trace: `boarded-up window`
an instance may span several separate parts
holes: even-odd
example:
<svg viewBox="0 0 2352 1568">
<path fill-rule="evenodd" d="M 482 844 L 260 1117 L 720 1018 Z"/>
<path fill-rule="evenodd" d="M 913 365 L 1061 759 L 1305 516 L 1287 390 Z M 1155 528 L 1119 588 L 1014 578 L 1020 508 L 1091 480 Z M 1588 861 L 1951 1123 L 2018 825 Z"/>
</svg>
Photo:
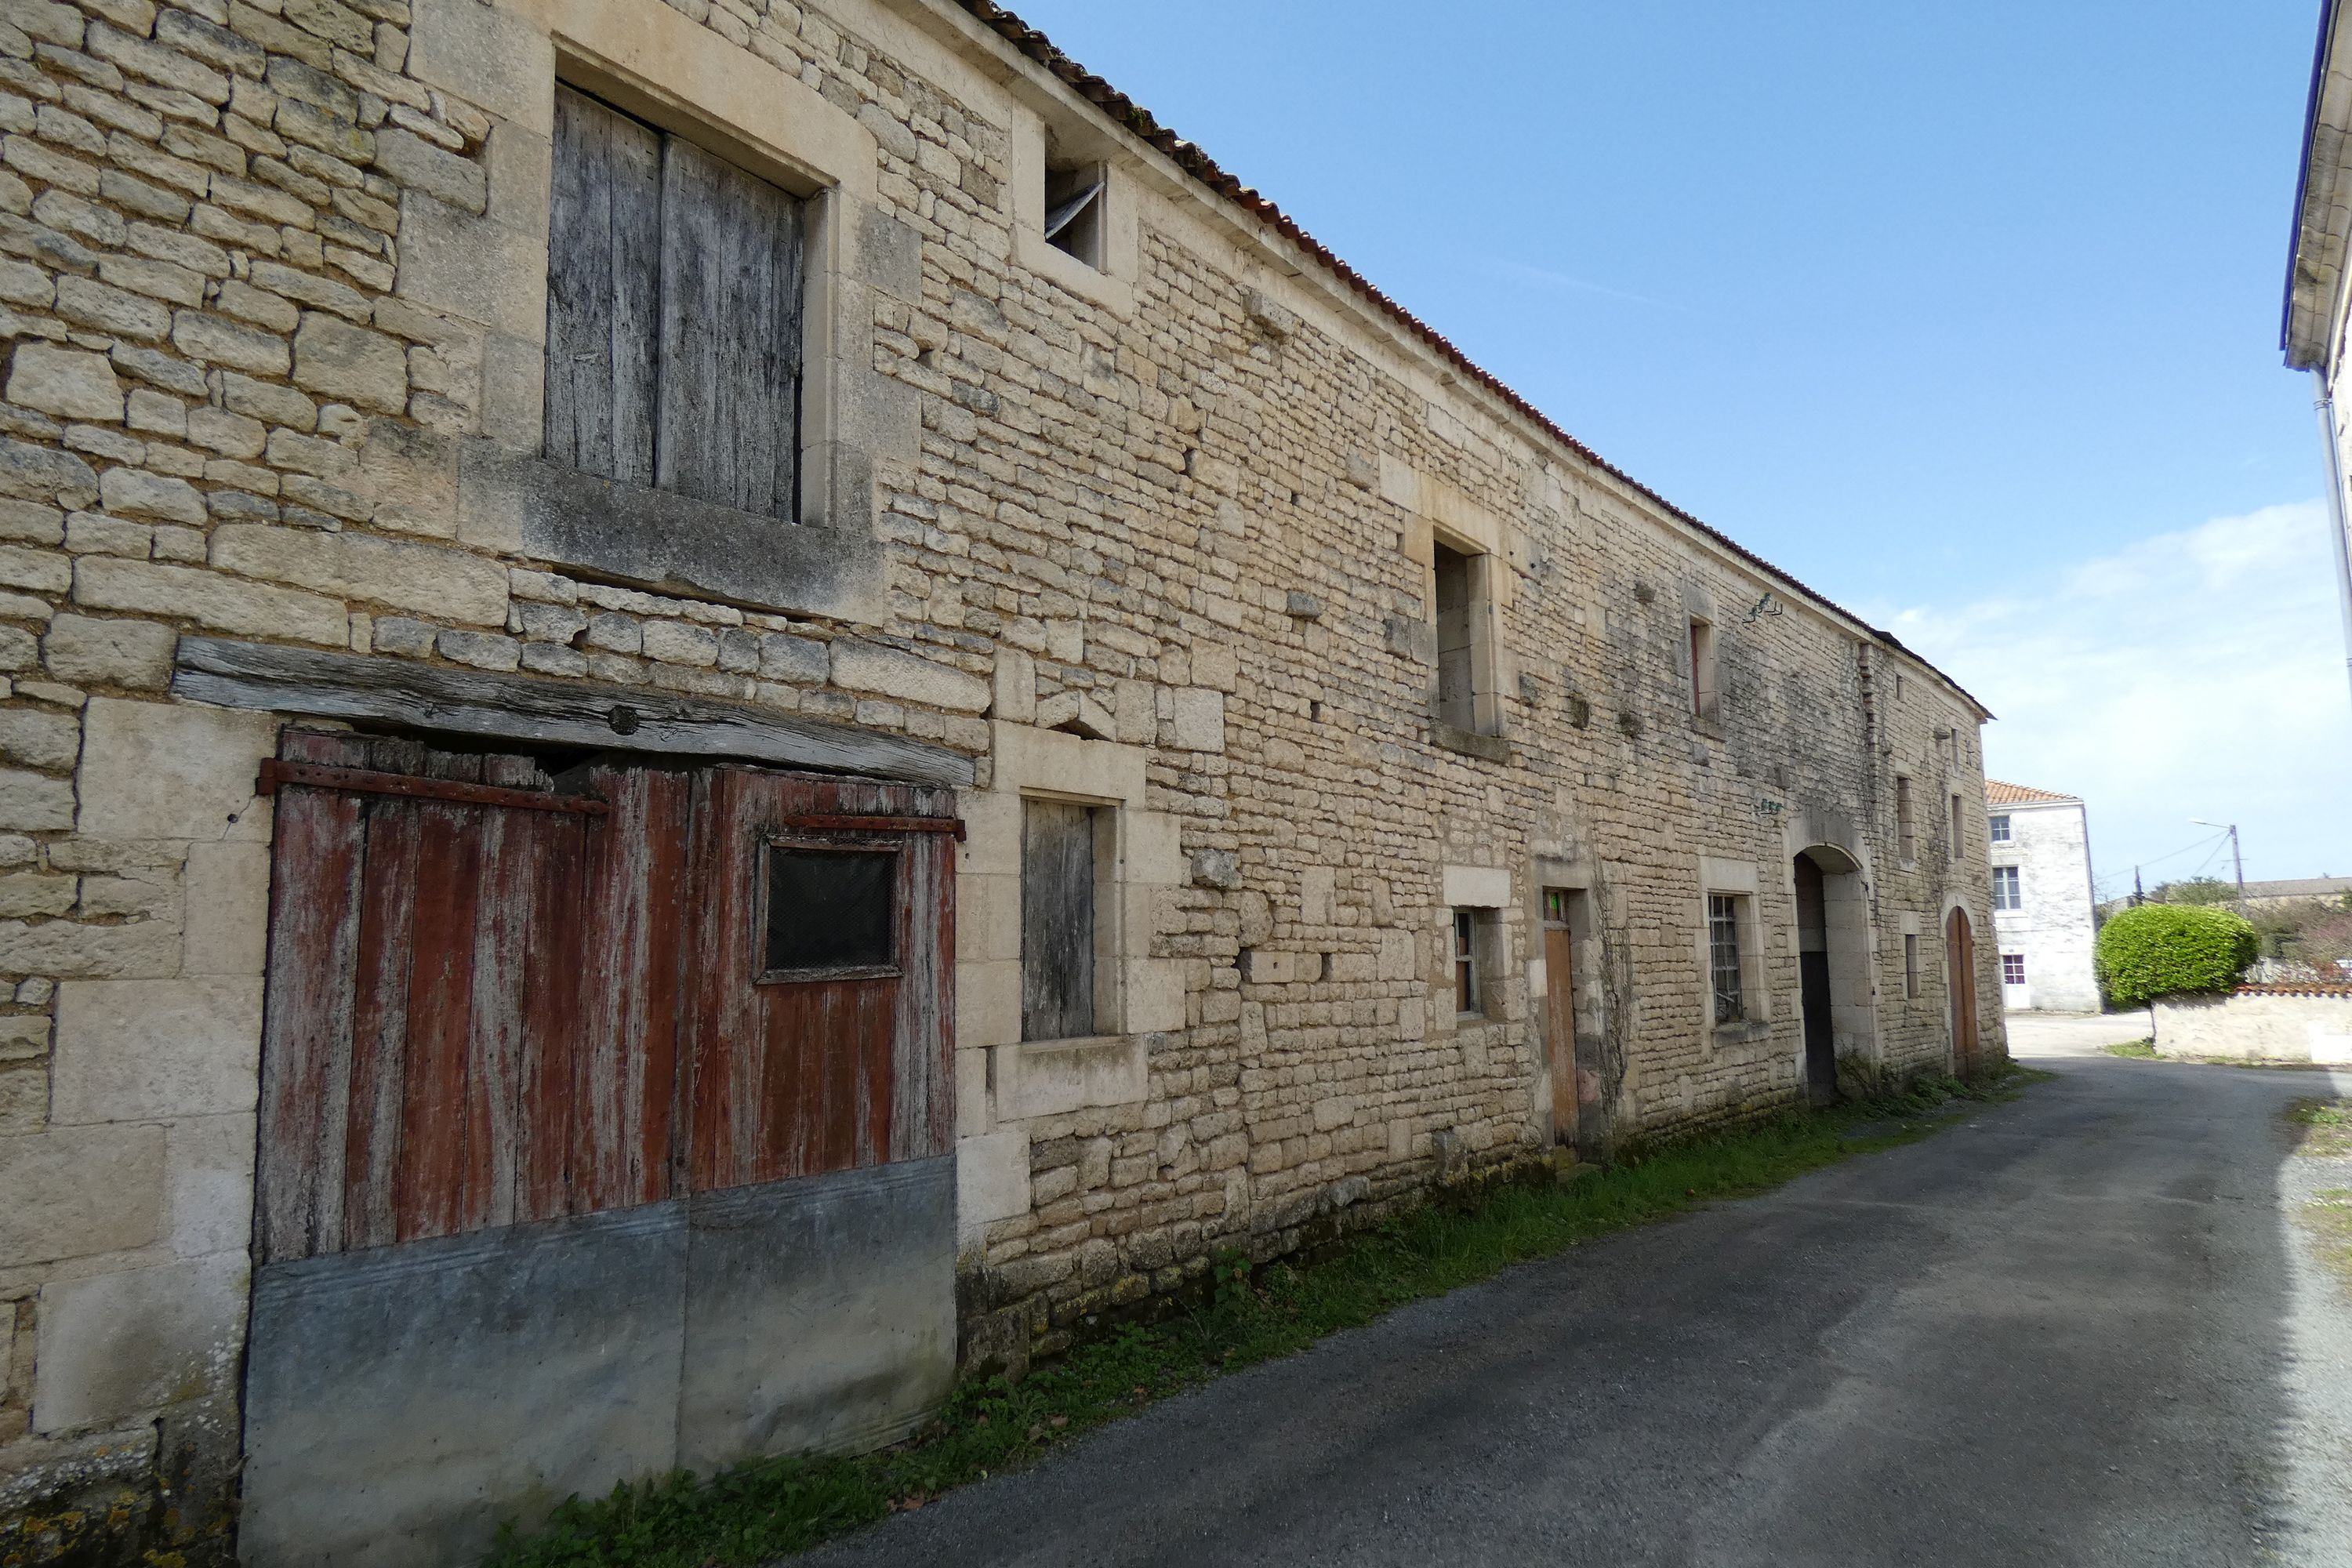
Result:
<svg viewBox="0 0 2352 1568">
<path fill-rule="evenodd" d="M 1023 1038 L 1039 1040 L 1090 1037 L 1100 1030 L 1103 995 L 1097 982 L 1099 868 L 1107 868 L 1110 856 L 1097 853 L 1109 819 L 1108 809 L 1053 801 L 1024 800 L 1022 879 Z"/>
<path fill-rule="evenodd" d="M 748 512 L 793 519 L 796 514 L 802 317 L 803 211 L 798 199 L 695 146 L 562 86 L 556 89 L 543 442 L 549 459 L 626 484 L 654 487 Z"/>
</svg>

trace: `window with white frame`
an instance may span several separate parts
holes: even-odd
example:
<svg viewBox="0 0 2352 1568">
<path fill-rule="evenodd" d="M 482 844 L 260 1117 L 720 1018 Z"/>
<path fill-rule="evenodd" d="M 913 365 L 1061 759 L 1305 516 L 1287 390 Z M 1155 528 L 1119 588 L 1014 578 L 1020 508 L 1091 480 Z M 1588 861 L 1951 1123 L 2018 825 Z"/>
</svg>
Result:
<svg viewBox="0 0 2352 1568">
<path fill-rule="evenodd" d="M 1709 894 L 1707 898 L 1707 946 L 1713 1022 L 1718 1026 L 1740 1022 L 1746 1015 L 1746 1003 L 1741 926 L 1743 899 L 1737 895 Z"/>
<path fill-rule="evenodd" d="M 2006 953 L 2001 955 L 2002 980 L 2005 986 L 2022 986 L 2026 982 L 2025 956 L 2018 953 Z"/>
<path fill-rule="evenodd" d="M 1497 931 L 1496 910 L 1463 907 L 1453 911 L 1451 952 L 1456 1016 L 1485 1016 L 1489 1006 L 1491 990 L 1487 977 Z"/>
<path fill-rule="evenodd" d="M 2013 865 L 1992 868 L 1992 903 L 1995 910 L 2015 910 L 2021 908 L 2021 868 Z"/>
<path fill-rule="evenodd" d="M 2008 843 L 2011 838 L 2010 816 L 2004 814 L 1993 816 L 1989 818 L 1989 840 L 1993 843 Z"/>
</svg>

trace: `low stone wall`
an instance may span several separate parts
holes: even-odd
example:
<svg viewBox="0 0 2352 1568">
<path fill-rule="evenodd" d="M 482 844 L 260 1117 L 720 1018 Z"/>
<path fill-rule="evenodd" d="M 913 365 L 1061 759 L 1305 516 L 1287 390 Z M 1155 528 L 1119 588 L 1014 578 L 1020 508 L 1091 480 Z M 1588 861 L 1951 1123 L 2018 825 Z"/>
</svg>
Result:
<svg viewBox="0 0 2352 1568">
<path fill-rule="evenodd" d="M 2352 985 L 2268 985 L 2242 987 L 2228 996 L 2180 997 L 2157 1002 L 2152 1008 L 2156 1048 L 2165 1056 L 2231 1058 L 2352 1065 Z"/>
</svg>

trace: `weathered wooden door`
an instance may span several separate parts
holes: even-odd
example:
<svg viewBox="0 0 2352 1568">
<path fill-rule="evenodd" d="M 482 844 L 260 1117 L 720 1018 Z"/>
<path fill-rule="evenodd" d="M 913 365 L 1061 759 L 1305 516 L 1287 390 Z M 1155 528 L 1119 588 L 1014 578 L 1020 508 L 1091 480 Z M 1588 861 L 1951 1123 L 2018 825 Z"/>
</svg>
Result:
<svg viewBox="0 0 2352 1568">
<path fill-rule="evenodd" d="M 1549 889 L 1544 893 L 1544 946 L 1546 982 L 1545 1034 L 1551 1077 L 1555 1142 L 1573 1148 L 1577 1145 L 1580 1093 L 1577 1070 L 1573 995 L 1573 955 L 1566 890 Z"/>
<path fill-rule="evenodd" d="M 1956 908 L 1948 914 L 1946 924 L 1947 971 L 1955 1072 L 1964 1076 L 1973 1070 L 1978 1052 L 1978 1011 L 1977 975 L 1970 923 L 1964 910 Z"/>
<path fill-rule="evenodd" d="M 322 1521 L 358 1542 L 414 1541 L 413 1561 L 453 1561 L 484 1542 L 499 1510 L 680 1465 L 702 1468 L 749 1453 L 888 1436 L 922 1416 L 952 1372 L 952 791 L 727 766 L 680 768 L 599 757 L 553 772 L 531 757 L 440 752 L 412 741 L 289 731 L 267 774 L 277 805 L 257 1191 L 256 1299 L 248 1375 L 247 1562 L 320 1561 Z"/>
</svg>

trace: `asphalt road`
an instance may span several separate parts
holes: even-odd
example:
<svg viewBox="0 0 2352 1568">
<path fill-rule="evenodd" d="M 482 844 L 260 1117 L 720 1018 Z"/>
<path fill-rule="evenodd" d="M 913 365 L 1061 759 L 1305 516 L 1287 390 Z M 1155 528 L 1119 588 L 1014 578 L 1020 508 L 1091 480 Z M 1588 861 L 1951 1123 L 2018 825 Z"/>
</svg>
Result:
<svg viewBox="0 0 2352 1568">
<path fill-rule="evenodd" d="M 2315 1185 L 2352 1186 L 2352 1163 L 2290 1159 L 2280 1112 L 2295 1096 L 2352 1092 L 2351 1076 L 2118 1061 L 2055 1038 L 2019 1045 L 2061 1076 L 1918 1144 L 1846 1163 L 1757 1199 L 1723 1205 L 1536 1263 L 1173 1400 L 1079 1442 L 1031 1472 L 974 1486 L 804 1559 L 799 1564 L 2118 1564 L 2352 1563 L 2345 1494 L 2352 1489 L 2352 1325 L 2345 1289 L 2316 1268 L 2288 1215 Z"/>
</svg>

